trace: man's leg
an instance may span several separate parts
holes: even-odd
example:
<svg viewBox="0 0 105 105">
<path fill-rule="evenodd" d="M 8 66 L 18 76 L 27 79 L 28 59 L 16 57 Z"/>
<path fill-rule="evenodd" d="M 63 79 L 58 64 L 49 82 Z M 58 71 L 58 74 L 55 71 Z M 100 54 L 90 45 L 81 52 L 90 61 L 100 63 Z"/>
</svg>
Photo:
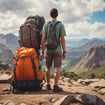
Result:
<svg viewBox="0 0 105 105">
<path fill-rule="evenodd" d="M 52 73 L 50 73 L 53 59 L 52 54 L 48 53 L 46 55 L 46 70 L 45 74 L 46 84 L 47 90 L 51 90 L 50 82 L 51 74 Z"/>
<path fill-rule="evenodd" d="M 64 90 L 62 88 L 58 86 L 58 82 L 60 77 L 60 73 L 61 61 L 61 54 L 59 53 L 55 53 L 54 60 L 55 73 L 54 74 L 54 83 L 53 92 L 60 92 Z"/>
<path fill-rule="evenodd" d="M 51 85 L 50 84 L 51 73 L 50 72 L 51 68 L 46 68 L 45 76 L 47 85 Z"/>
<path fill-rule="evenodd" d="M 64 90 L 62 88 L 58 86 L 58 82 L 60 77 L 60 67 L 55 67 L 54 79 L 54 83 L 53 92 L 60 92 Z"/>
<path fill-rule="evenodd" d="M 59 67 L 55 67 L 54 80 L 54 85 L 57 86 L 58 86 L 58 83 L 60 75 L 60 68 Z"/>
</svg>

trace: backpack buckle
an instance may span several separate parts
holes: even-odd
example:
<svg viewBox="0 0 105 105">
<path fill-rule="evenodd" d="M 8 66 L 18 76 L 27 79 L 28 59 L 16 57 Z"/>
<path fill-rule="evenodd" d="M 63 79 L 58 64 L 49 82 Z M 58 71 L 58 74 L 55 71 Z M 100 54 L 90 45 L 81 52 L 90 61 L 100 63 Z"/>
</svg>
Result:
<svg viewBox="0 0 105 105">
<path fill-rule="evenodd" d="M 22 56 L 23 59 L 25 56 L 25 54 L 20 55 Z"/>
</svg>

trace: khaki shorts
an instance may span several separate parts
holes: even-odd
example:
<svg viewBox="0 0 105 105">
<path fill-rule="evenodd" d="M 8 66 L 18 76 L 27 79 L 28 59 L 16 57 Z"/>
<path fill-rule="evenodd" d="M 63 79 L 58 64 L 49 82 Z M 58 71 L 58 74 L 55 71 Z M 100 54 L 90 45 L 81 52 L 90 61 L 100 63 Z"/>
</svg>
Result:
<svg viewBox="0 0 105 105">
<path fill-rule="evenodd" d="M 46 65 L 49 69 L 52 65 L 52 64 L 54 60 L 54 67 L 61 67 L 61 53 L 56 53 L 58 52 L 54 53 L 46 53 Z"/>
</svg>

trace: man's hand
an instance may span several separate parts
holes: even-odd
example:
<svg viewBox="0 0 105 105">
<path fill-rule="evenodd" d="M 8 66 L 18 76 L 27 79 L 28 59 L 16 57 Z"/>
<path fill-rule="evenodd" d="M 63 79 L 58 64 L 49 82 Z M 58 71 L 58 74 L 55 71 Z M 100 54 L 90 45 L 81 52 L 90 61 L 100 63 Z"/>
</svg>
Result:
<svg viewBox="0 0 105 105">
<path fill-rule="evenodd" d="M 66 51 L 64 51 L 62 57 L 63 61 L 66 57 Z"/>
</svg>

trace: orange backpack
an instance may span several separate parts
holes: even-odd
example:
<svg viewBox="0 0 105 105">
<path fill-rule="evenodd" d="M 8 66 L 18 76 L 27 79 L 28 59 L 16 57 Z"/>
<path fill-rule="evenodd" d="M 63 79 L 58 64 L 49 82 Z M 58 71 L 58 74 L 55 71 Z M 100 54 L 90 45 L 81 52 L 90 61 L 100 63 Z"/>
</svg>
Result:
<svg viewBox="0 0 105 105">
<path fill-rule="evenodd" d="M 30 48 L 22 47 L 17 50 L 13 61 L 14 65 L 14 72 L 12 74 L 12 80 L 34 80 L 36 79 L 41 80 L 43 79 L 43 75 L 42 71 L 37 70 L 39 69 L 39 62 L 37 53 L 34 48 Z"/>
</svg>

